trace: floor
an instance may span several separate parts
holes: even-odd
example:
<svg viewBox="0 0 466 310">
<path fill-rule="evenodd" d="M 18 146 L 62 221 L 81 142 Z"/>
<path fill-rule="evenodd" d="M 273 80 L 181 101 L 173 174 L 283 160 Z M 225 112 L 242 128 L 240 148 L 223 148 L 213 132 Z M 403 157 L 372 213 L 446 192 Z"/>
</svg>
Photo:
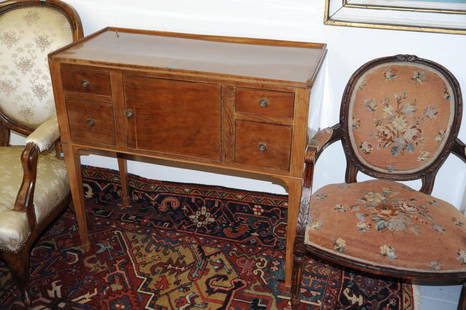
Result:
<svg viewBox="0 0 466 310">
<path fill-rule="evenodd" d="M 461 286 L 419 286 L 420 290 L 421 298 L 421 302 L 420 309 L 416 310 L 456 310 L 459 297 L 461 289 Z"/>
</svg>

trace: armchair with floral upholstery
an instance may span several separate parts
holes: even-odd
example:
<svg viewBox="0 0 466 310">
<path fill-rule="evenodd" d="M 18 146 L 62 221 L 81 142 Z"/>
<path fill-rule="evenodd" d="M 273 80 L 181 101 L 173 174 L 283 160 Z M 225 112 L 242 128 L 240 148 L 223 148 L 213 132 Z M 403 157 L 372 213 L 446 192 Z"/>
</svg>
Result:
<svg viewBox="0 0 466 310">
<path fill-rule="evenodd" d="M 466 310 L 465 284 L 466 280 L 466 217 L 456 208 L 448 203 L 430 195 L 437 172 L 450 153 L 454 154 L 466 163 L 466 146 L 457 137 L 461 123 L 462 109 L 462 95 L 456 78 L 446 69 L 437 63 L 410 55 L 398 55 L 376 59 L 365 64 L 352 75 L 345 89 L 342 101 L 339 124 L 317 133 L 308 145 L 306 157 L 306 175 L 295 242 L 292 293 L 292 304 L 294 309 L 298 308 L 304 258 L 308 254 L 341 266 L 375 274 L 423 284 L 463 284 L 458 309 Z M 345 183 L 326 185 L 311 195 L 313 166 L 325 147 L 341 139 L 347 161 Z M 419 192 L 396 181 L 422 179 L 422 186 Z M 359 171 L 377 179 L 364 182 L 355 182 Z"/>
<path fill-rule="evenodd" d="M 24 288 L 28 275 L 30 249 L 41 232 L 67 205 L 70 197 L 65 164 L 54 149 L 59 143 L 59 133 L 48 65 L 47 54 L 83 37 L 82 25 L 79 17 L 72 7 L 58 0 L 11 0 L 0 2 L 0 195 L 0 256 L 7 264 L 20 288 Z M 9 146 L 10 130 L 26 136 L 26 146 Z"/>
</svg>

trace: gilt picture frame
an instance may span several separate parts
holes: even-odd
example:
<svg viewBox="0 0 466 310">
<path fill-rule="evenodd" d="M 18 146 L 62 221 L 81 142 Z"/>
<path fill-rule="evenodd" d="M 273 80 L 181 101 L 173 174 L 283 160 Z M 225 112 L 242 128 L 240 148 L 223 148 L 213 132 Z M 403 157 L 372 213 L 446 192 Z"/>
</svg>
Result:
<svg viewBox="0 0 466 310">
<path fill-rule="evenodd" d="M 328 25 L 350 26 L 357 27 L 402 30 L 434 32 L 439 33 L 466 34 L 466 0 L 430 0 L 426 1 L 422 0 L 326 0 L 324 19 L 324 23 Z"/>
</svg>

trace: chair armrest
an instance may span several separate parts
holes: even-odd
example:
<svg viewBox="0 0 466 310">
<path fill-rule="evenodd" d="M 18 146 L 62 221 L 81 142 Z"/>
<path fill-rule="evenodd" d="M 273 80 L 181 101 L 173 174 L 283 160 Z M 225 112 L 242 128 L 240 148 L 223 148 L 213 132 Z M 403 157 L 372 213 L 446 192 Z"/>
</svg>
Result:
<svg viewBox="0 0 466 310">
<path fill-rule="evenodd" d="M 312 182 L 314 165 L 320 155 L 325 148 L 342 137 L 341 127 L 339 123 L 335 125 L 318 131 L 309 141 L 306 149 L 305 158 L 305 164 L 304 187 L 312 187 Z"/>
<path fill-rule="evenodd" d="M 457 138 L 453 147 L 452 152 L 456 155 L 466 163 L 466 145 L 461 140 Z"/>
<path fill-rule="evenodd" d="M 58 140 L 60 134 L 56 115 L 42 124 L 31 133 L 26 139 L 26 144 L 30 143 L 35 144 L 38 148 L 40 152 L 47 150 Z"/>
<path fill-rule="evenodd" d="M 320 155 L 323 150 L 337 140 L 341 139 L 341 128 L 340 124 L 335 124 L 337 125 L 320 130 L 312 137 L 308 143 L 306 153 L 306 162 L 308 161 L 315 162 Z"/>
<path fill-rule="evenodd" d="M 21 156 L 21 161 L 23 168 L 23 180 L 17 195 L 14 208 L 15 211 L 21 211 L 27 213 L 28 220 L 31 230 L 35 227 L 36 223 L 35 209 L 33 204 L 34 190 L 36 182 L 37 169 L 37 165 L 38 157 L 40 152 L 39 148 L 36 144 L 32 143 L 28 143 L 24 149 Z"/>
</svg>

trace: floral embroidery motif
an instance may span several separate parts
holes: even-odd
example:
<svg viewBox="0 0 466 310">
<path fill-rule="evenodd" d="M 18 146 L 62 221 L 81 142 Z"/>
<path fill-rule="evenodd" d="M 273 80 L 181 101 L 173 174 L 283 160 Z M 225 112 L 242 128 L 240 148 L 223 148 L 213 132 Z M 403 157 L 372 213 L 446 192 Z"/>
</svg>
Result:
<svg viewBox="0 0 466 310">
<path fill-rule="evenodd" d="M 425 167 L 435 159 L 438 155 L 448 136 L 454 110 L 453 94 L 451 89 L 440 72 L 422 65 L 387 64 L 370 70 L 363 74 L 357 83 L 350 102 L 348 125 L 350 130 L 350 141 L 358 157 L 362 162 L 379 171 L 391 173 L 413 172 Z M 403 157 L 403 161 L 395 162 L 395 159 L 383 160 L 390 157 Z M 360 87 L 365 80 L 365 87 Z"/>
<path fill-rule="evenodd" d="M 2 57 L 0 57 L 0 72 L 5 73 L 0 78 L 0 103 L 2 111 L 12 120 L 28 127 L 35 128 L 52 116 L 55 112 L 49 69 L 47 59 L 48 53 L 73 41 L 72 30 L 68 20 L 63 12 L 42 7 L 27 7 L 5 12 L 0 20 L 0 45 L 2 49 Z"/>
<path fill-rule="evenodd" d="M 436 271 L 441 269 L 440 264 L 438 261 L 434 261 L 430 263 L 431 268 L 434 270 L 436 270 Z"/>
<path fill-rule="evenodd" d="M 391 68 L 389 68 L 384 71 L 384 76 L 386 80 L 393 80 L 397 75 L 393 73 Z"/>
<path fill-rule="evenodd" d="M 359 129 L 359 128 L 361 124 L 361 123 L 360 119 L 357 119 L 353 118 L 352 121 L 352 129 L 354 130 Z"/>
<path fill-rule="evenodd" d="M 429 214 L 428 208 L 423 205 L 418 205 L 416 199 L 406 200 L 396 199 L 398 193 L 389 188 L 383 188 L 382 192 L 367 192 L 360 201 L 364 206 L 356 205 L 352 207 L 352 211 L 360 211 L 355 214 L 358 220 L 356 225 L 358 230 L 367 232 L 373 227 L 378 231 L 382 231 L 386 230 L 394 232 L 408 230 L 418 235 L 419 224 L 431 223 L 433 230 L 439 232 L 444 232 L 445 230 L 442 226 L 432 223 L 433 219 Z"/>
<path fill-rule="evenodd" d="M 463 227 L 464 225 L 464 221 L 456 217 L 453 217 L 452 221 L 453 221 L 455 225 L 459 227 Z"/>
<path fill-rule="evenodd" d="M 315 198 L 318 200 L 323 200 L 327 198 L 327 195 L 322 193 L 319 193 L 315 195 Z"/>
<path fill-rule="evenodd" d="M 309 226 L 311 230 L 318 230 L 322 227 L 322 223 L 319 221 L 314 221 L 309 225 L 311 226 Z"/>
<path fill-rule="evenodd" d="M 49 37 L 50 36 L 44 35 L 39 35 L 35 40 L 37 47 L 43 51 L 45 51 L 51 44 Z"/>
<path fill-rule="evenodd" d="M 11 31 L 6 31 L 8 32 L 4 32 L 0 33 L 0 42 L 6 46 L 7 46 L 8 49 L 10 49 L 19 41 L 19 37 L 18 36 L 15 32 Z"/>
<path fill-rule="evenodd" d="M 444 91 L 444 99 L 448 99 L 446 100 L 450 99 L 450 94 L 447 88 L 445 88 Z"/>
<path fill-rule="evenodd" d="M 40 17 L 37 12 L 34 12 L 30 11 L 23 17 L 26 22 L 29 26 L 31 26 L 36 23 L 40 20 Z"/>
<path fill-rule="evenodd" d="M 386 257 L 392 260 L 397 258 L 396 254 L 395 253 L 395 249 L 392 247 L 388 245 L 382 245 L 384 246 L 380 246 L 380 253 L 381 255 Z"/>
<path fill-rule="evenodd" d="M 420 127 L 420 120 L 416 118 L 407 118 L 410 116 L 416 111 L 416 105 L 415 101 L 410 103 L 406 101 L 407 95 L 405 92 L 400 94 L 395 94 L 393 103 L 389 98 L 386 98 L 383 103 L 384 118 L 376 120 L 375 123 L 376 130 L 375 137 L 378 142 L 377 148 L 381 149 L 390 147 L 391 154 L 395 156 L 405 153 L 403 152 L 413 152 L 416 146 L 423 141 L 422 135 L 422 131 Z M 435 109 L 431 108 L 432 109 L 427 108 L 425 114 L 431 117 L 435 117 L 436 113 Z"/>
<path fill-rule="evenodd" d="M 367 142 L 363 142 L 360 146 L 360 150 L 366 154 L 370 154 L 371 153 L 373 149 L 372 145 Z"/>
<path fill-rule="evenodd" d="M 340 238 L 339 238 L 335 240 L 334 245 L 334 249 L 340 252 L 344 252 L 346 248 L 346 241 L 344 239 Z"/>
<path fill-rule="evenodd" d="M 438 111 L 432 107 L 427 107 L 424 112 L 424 116 L 425 116 L 430 119 L 435 119 L 438 113 Z"/>
<path fill-rule="evenodd" d="M 439 142 L 439 143 L 443 141 L 445 137 L 446 131 L 444 130 L 440 130 L 442 131 L 439 131 L 435 137 L 435 141 Z"/>
<path fill-rule="evenodd" d="M 457 260 L 460 261 L 461 264 L 465 264 L 466 266 L 466 251 L 464 250 L 458 250 L 457 256 Z"/>
<path fill-rule="evenodd" d="M 366 106 L 369 111 L 374 112 L 377 110 L 377 105 L 374 101 L 373 99 L 368 99 L 364 100 L 363 104 Z"/>
<path fill-rule="evenodd" d="M 348 210 L 341 204 L 337 204 L 334 209 L 339 212 L 345 212 Z"/>
<path fill-rule="evenodd" d="M 426 77 L 426 73 L 423 71 L 415 71 L 413 74 L 412 80 L 418 83 L 418 84 L 422 84 L 425 81 Z"/>
</svg>

